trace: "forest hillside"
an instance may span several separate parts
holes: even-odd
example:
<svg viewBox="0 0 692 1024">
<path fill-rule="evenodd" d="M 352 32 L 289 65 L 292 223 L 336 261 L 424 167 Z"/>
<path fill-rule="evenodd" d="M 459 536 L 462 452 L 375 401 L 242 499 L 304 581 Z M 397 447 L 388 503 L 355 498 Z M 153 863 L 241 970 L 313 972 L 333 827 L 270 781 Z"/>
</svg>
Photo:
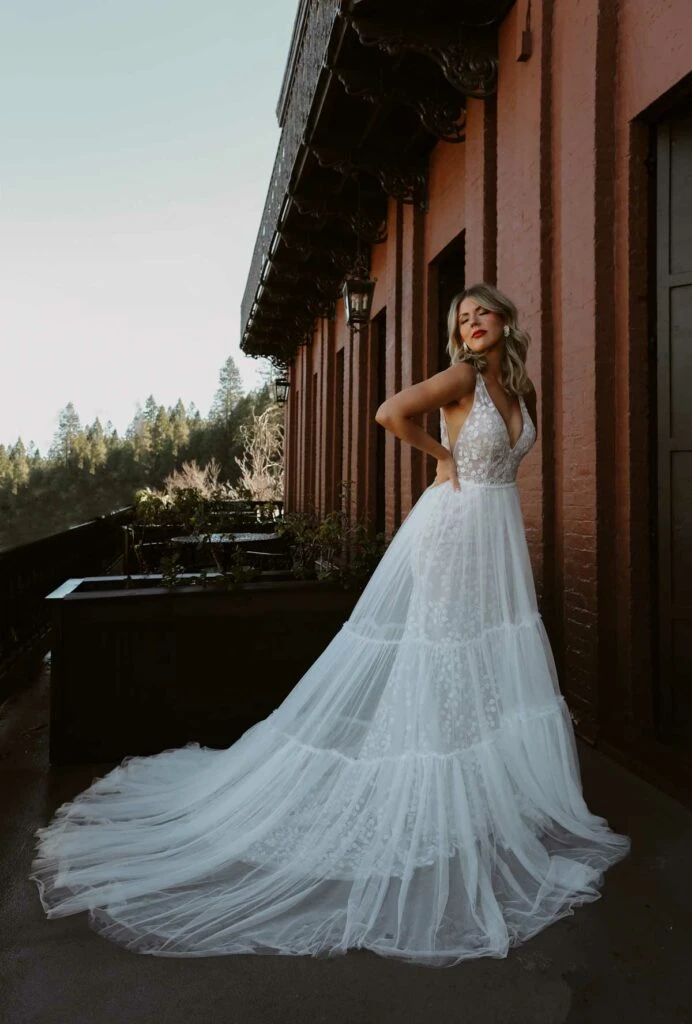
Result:
<svg viewBox="0 0 692 1024">
<path fill-rule="evenodd" d="M 242 473 L 236 459 L 242 459 L 249 424 L 273 402 L 267 379 L 258 389 L 244 393 L 241 379 L 233 358 L 229 357 L 219 373 L 219 385 L 207 417 L 202 415 L 192 402 L 186 409 L 181 400 L 167 408 L 150 395 L 121 438 L 110 422 L 102 424 L 99 419 L 85 426 L 71 402 L 62 410 L 50 450 L 44 456 L 30 443 L 27 447 L 21 437 L 10 447 L 0 444 L 0 550 L 55 533 L 132 504 L 134 492 L 141 487 L 159 488 L 166 477 L 190 460 L 204 467 L 214 458 L 220 467 L 219 479 L 236 486 Z"/>
</svg>

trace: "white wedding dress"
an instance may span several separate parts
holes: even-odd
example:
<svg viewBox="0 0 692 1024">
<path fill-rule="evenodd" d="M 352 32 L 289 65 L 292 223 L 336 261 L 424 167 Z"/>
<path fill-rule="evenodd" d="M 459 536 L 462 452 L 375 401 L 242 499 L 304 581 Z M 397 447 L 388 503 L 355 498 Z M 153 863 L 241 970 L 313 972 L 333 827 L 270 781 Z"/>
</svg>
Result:
<svg viewBox="0 0 692 1024">
<path fill-rule="evenodd" d="M 148 757 L 130 757 L 57 811 L 51 823 L 37 830 L 37 852 L 30 871 L 49 919 L 88 910 L 90 927 L 128 949 L 163 956 L 207 956 L 245 953 L 332 956 L 357 948 L 429 966 L 451 966 L 467 958 L 507 956 L 508 949 L 599 896 L 605 870 L 628 853 L 631 841 L 588 810 L 583 798 L 574 735 L 536 598 L 515 476 L 537 435 L 522 398 L 523 431 L 513 449 L 503 420 L 478 374 L 473 404 L 454 449 L 461 491 L 447 483 L 429 486 L 405 518 L 345 624 L 279 707 L 223 751 L 192 743 Z M 450 444 L 442 414 L 442 442 Z"/>
</svg>

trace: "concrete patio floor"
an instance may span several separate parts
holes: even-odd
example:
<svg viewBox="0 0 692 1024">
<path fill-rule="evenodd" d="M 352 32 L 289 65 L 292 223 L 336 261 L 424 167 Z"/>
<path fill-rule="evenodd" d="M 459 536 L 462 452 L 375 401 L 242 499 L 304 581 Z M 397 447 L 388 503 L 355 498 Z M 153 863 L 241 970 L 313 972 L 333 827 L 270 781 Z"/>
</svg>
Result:
<svg viewBox="0 0 692 1024">
<path fill-rule="evenodd" d="M 632 855 L 606 873 L 602 898 L 575 911 L 502 959 L 480 959 L 446 969 L 433 969 L 387 960 L 365 950 L 334 959 L 270 956 L 240 956 L 180 959 L 136 955 L 114 945 L 88 929 L 85 914 L 48 921 L 43 914 L 35 885 L 28 878 L 36 828 L 46 823 L 56 808 L 114 765 L 48 768 L 48 666 L 30 686 L 0 707 L 0 1014 L 2 1024 L 222 1024 L 401 1024 L 489 1024 L 691 1024 L 692 1014 L 692 812 L 583 743 L 578 742 L 585 796 L 592 812 L 605 816 L 615 830 L 632 836 Z"/>
</svg>

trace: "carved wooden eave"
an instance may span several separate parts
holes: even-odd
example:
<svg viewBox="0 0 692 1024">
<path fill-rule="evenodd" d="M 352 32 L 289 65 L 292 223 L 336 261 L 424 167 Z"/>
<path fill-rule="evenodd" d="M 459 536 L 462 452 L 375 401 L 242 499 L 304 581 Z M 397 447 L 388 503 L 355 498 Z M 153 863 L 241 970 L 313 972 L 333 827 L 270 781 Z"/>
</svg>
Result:
<svg viewBox="0 0 692 1024">
<path fill-rule="evenodd" d="M 434 21 L 419 18 L 407 18 L 404 14 L 399 18 L 386 20 L 351 17 L 350 22 L 364 46 L 375 46 L 394 57 L 410 51 L 430 58 L 436 63 L 454 89 L 467 96 L 486 98 L 495 92 L 497 76 L 497 62 L 495 50 L 495 32 L 492 26 L 477 27 L 450 16 Z"/>
<path fill-rule="evenodd" d="M 408 106 L 416 112 L 423 126 L 435 137 L 444 141 L 455 143 L 464 141 L 465 110 L 459 108 L 459 98 L 440 86 L 437 82 L 424 83 L 412 81 L 405 76 L 382 72 L 378 74 L 362 69 L 344 69 L 336 70 L 337 77 L 349 95 L 365 98 L 372 103 L 382 103 L 385 99 Z"/>
<path fill-rule="evenodd" d="M 414 204 L 423 209 L 427 209 L 425 165 L 422 160 L 411 161 L 403 155 L 392 154 L 372 147 L 362 147 L 358 150 L 335 149 L 319 146 L 312 146 L 311 151 L 320 166 L 335 170 L 344 177 L 360 178 L 363 173 L 371 175 L 379 182 L 385 194 L 400 200 L 401 202 Z"/>
<path fill-rule="evenodd" d="M 459 144 L 464 138 L 466 96 L 486 98 L 496 89 L 497 65 L 496 49 L 497 27 L 515 0 L 406 0 L 301 0 L 277 109 L 282 132 L 248 276 L 241 310 L 242 350 L 251 355 L 268 357 L 280 367 L 290 363 L 297 347 L 310 339 L 316 317 L 333 317 L 343 278 L 353 269 L 358 257 L 368 259 L 371 246 L 385 240 L 388 197 L 427 209 L 427 163 L 430 150 L 440 140 Z"/>
</svg>

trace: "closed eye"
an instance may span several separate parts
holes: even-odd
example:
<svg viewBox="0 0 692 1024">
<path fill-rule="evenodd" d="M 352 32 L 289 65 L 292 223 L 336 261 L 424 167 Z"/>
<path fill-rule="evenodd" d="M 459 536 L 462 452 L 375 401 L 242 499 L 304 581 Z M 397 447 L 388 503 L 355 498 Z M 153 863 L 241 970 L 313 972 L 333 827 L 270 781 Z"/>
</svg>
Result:
<svg viewBox="0 0 692 1024">
<path fill-rule="evenodd" d="M 468 314 L 464 314 L 460 319 L 459 323 L 465 323 L 468 318 Z M 489 311 L 485 309 L 481 309 L 478 311 L 482 314 L 480 315 L 487 314 Z"/>
</svg>

